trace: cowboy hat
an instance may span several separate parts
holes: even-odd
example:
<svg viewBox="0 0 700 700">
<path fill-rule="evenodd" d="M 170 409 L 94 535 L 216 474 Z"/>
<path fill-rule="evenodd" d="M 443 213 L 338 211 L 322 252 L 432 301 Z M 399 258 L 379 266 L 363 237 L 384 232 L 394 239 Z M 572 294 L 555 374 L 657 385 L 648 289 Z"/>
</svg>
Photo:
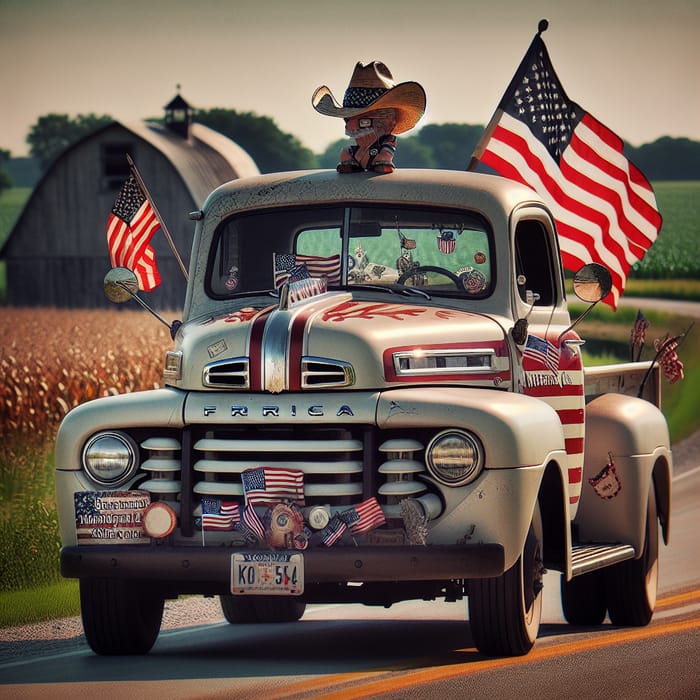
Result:
<svg viewBox="0 0 700 700">
<path fill-rule="evenodd" d="M 415 82 L 394 83 L 392 75 L 386 65 L 380 62 L 374 61 L 366 65 L 357 62 L 348 87 L 345 92 L 342 105 L 337 102 L 328 87 L 324 86 L 317 88 L 312 97 L 312 105 L 317 112 L 329 116 L 348 118 L 358 116 L 374 110 L 387 109 L 396 109 L 396 125 L 392 132 L 398 134 L 413 128 L 425 111 L 426 99 L 425 92 L 421 85 Z"/>
</svg>

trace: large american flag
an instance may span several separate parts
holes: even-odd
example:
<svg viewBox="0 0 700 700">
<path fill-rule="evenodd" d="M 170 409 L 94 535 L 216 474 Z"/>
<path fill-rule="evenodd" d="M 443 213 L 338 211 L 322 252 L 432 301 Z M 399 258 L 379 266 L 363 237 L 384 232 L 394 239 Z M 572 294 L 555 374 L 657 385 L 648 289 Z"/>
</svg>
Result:
<svg viewBox="0 0 700 700">
<path fill-rule="evenodd" d="M 564 268 L 575 271 L 588 262 L 602 263 L 611 271 L 613 282 L 612 293 L 603 301 L 615 308 L 624 289 L 628 273 L 633 264 L 642 258 L 659 233 L 661 221 L 652 187 L 640 171 L 624 157 L 622 140 L 567 96 L 552 66 L 545 44 L 538 33 L 534 39 L 500 103 L 473 157 L 473 163 L 479 160 L 502 175 L 530 186 L 548 203 L 556 221 Z"/>
<path fill-rule="evenodd" d="M 276 288 L 281 287 L 291 276 L 300 279 L 299 272 L 304 269 L 304 276 L 315 278 L 326 276 L 329 283 L 340 283 L 340 254 L 327 257 L 289 253 L 274 253 L 274 279 Z"/>
<path fill-rule="evenodd" d="M 161 280 L 160 275 L 157 269 L 155 252 L 150 244 L 153 235 L 160 228 L 160 224 L 152 207 L 135 178 L 131 175 L 126 181 L 118 194 L 108 220 L 107 229 L 107 239 L 112 267 L 125 267 L 133 271 L 136 276 L 140 290 L 149 291 L 160 285 Z"/>
</svg>

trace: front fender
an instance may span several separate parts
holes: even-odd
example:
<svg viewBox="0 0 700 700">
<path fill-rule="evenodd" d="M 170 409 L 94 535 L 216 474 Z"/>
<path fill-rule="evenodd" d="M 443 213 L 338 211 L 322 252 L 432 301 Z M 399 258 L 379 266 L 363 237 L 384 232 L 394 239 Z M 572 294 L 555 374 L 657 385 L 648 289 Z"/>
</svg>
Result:
<svg viewBox="0 0 700 700">
<path fill-rule="evenodd" d="M 380 428 L 460 427 L 473 431 L 480 439 L 485 449 L 486 467 L 492 469 L 542 465 L 557 452 L 561 452 L 563 464 L 565 459 L 565 441 L 562 427 L 556 412 L 547 404 L 535 398 L 519 394 L 485 389 L 449 387 L 415 387 L 382 392 L 377 407 L 377 423 Z"/>
<path fill-rule="evenodd" d="M 98 431 L 111 429 L 141 427 L 139 426 L 182 428 L 184 424 L 183 417 L 183 409 L 186 393 L 173 387 L 100 398 L 84 403 L 70 411 L 63 420 L 59 428 L 55 445 L 55 469 L 60 470 L 77 470 L 81 468 L 81 454 L 83 446 L 88 437 Z"/>
</svg>

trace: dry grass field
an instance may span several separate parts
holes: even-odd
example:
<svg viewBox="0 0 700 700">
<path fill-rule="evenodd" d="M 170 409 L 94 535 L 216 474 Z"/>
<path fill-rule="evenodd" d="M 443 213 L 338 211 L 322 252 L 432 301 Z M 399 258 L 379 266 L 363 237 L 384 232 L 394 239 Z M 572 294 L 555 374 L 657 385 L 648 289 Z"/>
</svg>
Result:
<svg viewBox="0 0 700 700">
<path fill-rule="evenodd" d="M 3 308 L 0 315 L 0 437 L 4 440 L 14 434 L 30 436 L 35 444 L 43 438 L 51 438 L 62 417 L 74 406 L 96 397 L 154 388 L 160 385 L 165 350 L 173 346 L 167 330 L 144 311 L 118 310 L 72 310 Z"/>
<path fill-rule="evenodd" d="M 160 387 L 165 350 L 173 346 L 167 329 L 145 312 L 128 310 L 84 310 L 18 309 L 5 307 L 0 313 L 0 590 L 11 591 L 51 584 L 59 580 L 58 563 L 59 538 L 53 491 L 53 442 L 60 420 L 72 408 L 96 397 Z"/>
</svg>

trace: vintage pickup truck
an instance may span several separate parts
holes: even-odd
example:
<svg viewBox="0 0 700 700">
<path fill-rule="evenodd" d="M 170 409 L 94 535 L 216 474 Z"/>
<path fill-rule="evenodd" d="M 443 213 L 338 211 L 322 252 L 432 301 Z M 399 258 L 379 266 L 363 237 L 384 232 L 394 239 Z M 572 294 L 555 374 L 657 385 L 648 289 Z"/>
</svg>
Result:
<svg viewBox="0 0 700 700">
<path fill-rule="evenodd" d="M 583 369 L 579 336 L 569 315 L 556 232 L 551 213 L 532 191 L 500 177 L 449 171 L 399 170 L 388 175 L 319 171 L 272 174 L 233 181 L 216 189 L 191 217 L 196 223 L 182 323 L 173 323 L 174 349 L 165 357 L 164 388 L 97 399 L 71 410 L 59 428 L 55 461 L 63 575 L 80 579 L 82 618 L 88 643 L 99 654 L 147 653 L 159 634 L 165 599 L 184 594 L 218 595 L 229 623 L 296 621 L 309 603 L 344 602 L 387 606 L 406 599 L 468 601 L 469 632 L 477 649 L 486 655 L 521 655 L 530 651 L 539 631 L 544 570 L 560 571 L 564 616 L 573 624 L 646 625 L 655 607 L 660 535 L 668 539 L 672 459 L 666 422 L 659 408 L 659 376 L 642 382 L 649 365 L 633 363 Z M 587 265 L 574 277 L 574 288 L 591 305 L 609 293 L 609 274 L 601 266 Z M 108 297 L 123 302 L 137 292 L 131 272 L 116 268 L 104 280 Z"/>
</svg>

